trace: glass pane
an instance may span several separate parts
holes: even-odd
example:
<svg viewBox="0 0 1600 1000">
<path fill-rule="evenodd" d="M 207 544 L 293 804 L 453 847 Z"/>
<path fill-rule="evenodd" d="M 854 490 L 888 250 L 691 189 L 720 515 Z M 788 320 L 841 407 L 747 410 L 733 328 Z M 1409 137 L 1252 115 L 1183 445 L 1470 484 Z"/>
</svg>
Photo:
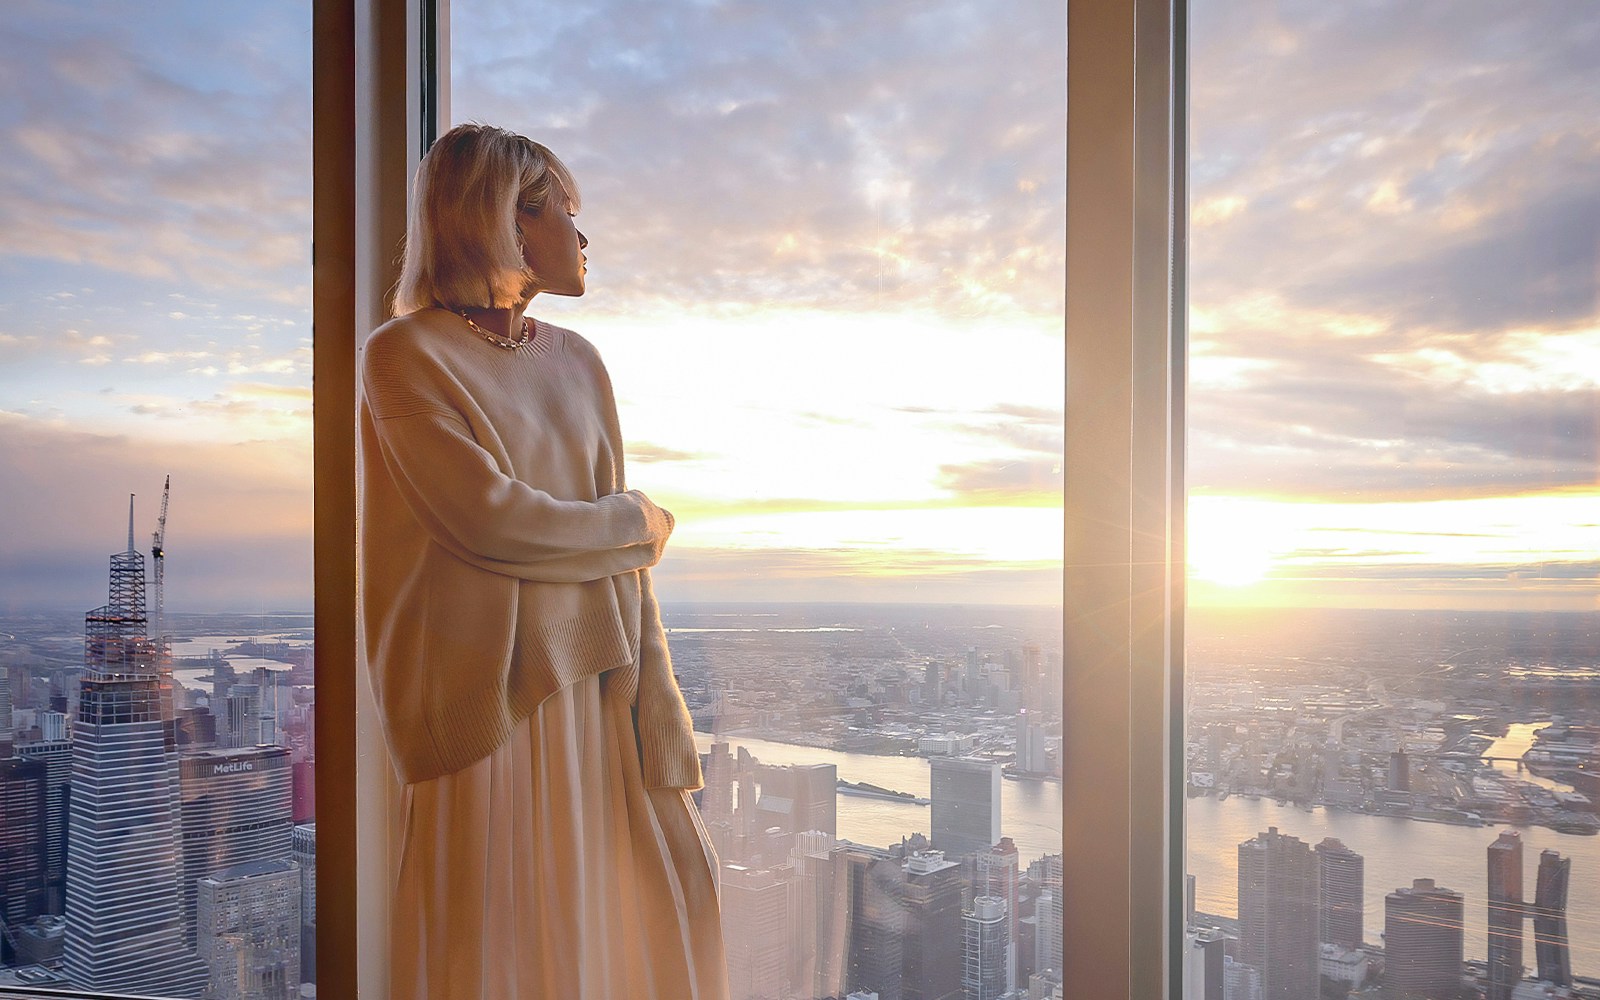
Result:
<svg viewBox="0 0 1600 1000">
<path fill-rule="evenodd" d="M 1593 996 L 1600 970 L 1600 599 L 1597 466 L 1600 347 L 1596 144 L 1600 139 L 1600 7 L 1576 2 L 1325 5 L 1198 4 L 1193 29 L 1188 718 L 1189 996 L 1296 1000 L 1349 995 L 1511 998 Z"/>
<path fill-rule="evenodd" d="M 310 339 L 310 15 L 304 3 L 11 4 L 0 44 L 5 152 L 0 174 L 0 510 L 0 930 L 0 989 L 59 986 L 120 995 L 285 997 L 314 991 L 314 882 Z"/>
<path fill-rule="evenodd" d="M 538 296 L 531 313 L 577 331 L 600 348 L 616 387 L 632 485 L 674 511 L 678 525 L 655 577 L 677 678 L 696 722 L 707 785 L 692 796 L 720 864 L 721 918 L 733 997 L 938 997 L 1059 996 L 1061 956 L 1060 782 L 1065 5 L 1029 3 L 702 3 L 643 6 L 593 1 L 529 15 L 522 4 L 458 0 L 451 4 L 452 119 L 505 125 L 550 146 L 573 169 L 583 194 L 578 226 L 588 238 L 589 292 L 580 300 Z"/>
</svg>

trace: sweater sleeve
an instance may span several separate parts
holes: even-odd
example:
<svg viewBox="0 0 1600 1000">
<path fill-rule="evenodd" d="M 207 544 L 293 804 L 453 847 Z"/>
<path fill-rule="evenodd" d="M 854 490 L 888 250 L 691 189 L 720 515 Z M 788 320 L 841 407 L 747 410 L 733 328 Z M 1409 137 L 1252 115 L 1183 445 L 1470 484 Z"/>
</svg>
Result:
<svg viewBox="0 0 1600 1000">
<path fill-rule="evenodd" d="M 458 556 L 485 569 L 528 580 L 557 583 L 585 582 L 655 565 L 672 530 L 673 516 L 636 490 L 604 496 L 594 501 L 563 501 L 503 473 L 458 417 L 431 410 L 373 419 L 385 470 L 413 513 L 434 539 Z"/>
<path fill-rule="evenodd" d="M 640 572 L 641 602 L 640 656 L 637 699 L 638 709 L 637 722 L 644 782 L 647 788 L 680 788 L 691 790 L 702 788 L 704 783 L 693 728 L 693 721 L 674 676 L 667 642 L 649 570 Z"/>
</svg>

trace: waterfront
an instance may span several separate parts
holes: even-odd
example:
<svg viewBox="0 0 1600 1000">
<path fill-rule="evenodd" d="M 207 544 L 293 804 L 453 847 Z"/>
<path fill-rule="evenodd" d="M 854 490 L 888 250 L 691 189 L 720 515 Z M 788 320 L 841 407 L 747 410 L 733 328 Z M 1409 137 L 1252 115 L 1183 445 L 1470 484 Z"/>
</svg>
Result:
<svg viewBox="0 0 1600 1000">
<path fill-rule="evenodd" d="M 1466 895 L 1466 956 L 1483 958 L 1486 948 L 1486 849 L 1503 826 L 1464 827 L 1317 808 L 1312 810 L 1234 795 L 1223 802 L 1205 796 L 1188 800 L 1187 829 L 1190 869 L 1196 876 L 1196 900 L 1199 910 L 1234 918 L 1237 912 L 1237 845 L 1272 825 L 1313 845 L 1331 835 L 1365 857 L 1365 940 L 1381 944 L 1385 894 L 1425 876 Z M 1565 835 L 1542 827 L 1518 827 L 1524 842 L 1524 893 L 1532 895 L 1540 849 L 1551 848 L 1572 859 L 1569 926 L 1573 969 L 1580 975 L 1600 975 L 1600 837 Z M 765 764 L 832 763 L 841 779 L 872 782 L 925 797 L 929 792 L 929 764 L 925 758 L 871 756 L 736 737 L 725 738 L 735 753 L 741 744 Z M 1042 855 L 1061 852 L 1061 785 L 1007 780 L 1002 783 L 1002 834 L 1014 839 L 1024 864 Z M 838 836 L 862 843 L 884 847 L 915 831 L 929 833 L 930 807 L 840 794 L 838 798 Z M 1531 927 L 1526 927 L 1525 956 L 1533 955 Z M 709 750 L 711 736 L 697 733 L 700 751 Z"/>
<path fill-rule="evenodd" d="M 1187 825 L 1189 869 L 1196 877 L 1196 904 L 1198 910 L 1234 918 L 1237 913 L 1237 845 L 1271 826 L 1314 845 L 1326 837 L 1334 837 L 1365 858 L 1365 941 L 1381 944 L 1386 894 L 1422 876 L 1465 896 L 1465 955 L 1482 959 L 1486 954 L 1487 871 L 1486 850 L 1502 829 L 1517 829 L 1524 843 L 1524 895 L 1532 897 L 1540 851 L 1549 847 L 1572 859 L 1568 920 L 1573 971 L 1581 975 L 1600 976 L 1600 837 L 1562 834 L 1543 827 L 1465 827 L 1319 808 L 1309 811 L 1293 805 L 1280 806 L 1271 800 L 1233 796 L 1222 802 L 1205 796 L 1188 800 Z M 1532 926 L 1526 926 L 1524 953 L 1530 965 L 1533 955 Z"/>
<path fill-rule="evenodd" d="M 836 765 L 839 779 L 870 782 L 925 798 L 930 794 L 929 762 L 926 758 L 877 756 L 849 753 L 741 737 L 724 737 L 734 755 L 742 745 L 763 764 L 781 765 L 827 763 Z M 1061 786 L 1054 782 L 1003 780 L 1001 834 L 1013 838 L 1024 867 L 1042 855 L 1061 853 Z M 917 832 L 930 835 L 931 807 L 883 799 L 841 794 L 837 796 L 838 837 L 881 848 Z M 713 737 L 697 732 L 697 743 L 701 752 L 708 751 Z"/>
</svg>

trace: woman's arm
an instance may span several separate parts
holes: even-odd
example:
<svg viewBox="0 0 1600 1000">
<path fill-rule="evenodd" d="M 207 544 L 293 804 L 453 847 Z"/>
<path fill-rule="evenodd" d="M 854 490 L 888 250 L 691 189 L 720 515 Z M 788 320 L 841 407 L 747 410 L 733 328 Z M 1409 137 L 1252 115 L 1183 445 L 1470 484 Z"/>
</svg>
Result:
<svg viewBox="0 0 1600 1000">
<path fill-rule="evenodd" d="M 637 721 L 644 781 L 646 788 L 681 788 L 691 790 L 703 787 L 704 782 L 694 735 L 692 718 L 673 673 L 670 655 L 650 572 L 640 571 L 641 605 L 640 657 L 637 700 L 638 710 Z"/>
<path fill-rule="evenodd" d="M 433 410 L 371 419 L 383 465 L 412 512 L 435 540 L 466 561 L 505 575 L 542 582 L 585 582 L 655 565 L 674 525 L 671 514 L 634 490 L 586 501 L 564 501 L 501 472 L 491 455 L 475 441 L 466 425 L 457 417 Z"/>
</svg>

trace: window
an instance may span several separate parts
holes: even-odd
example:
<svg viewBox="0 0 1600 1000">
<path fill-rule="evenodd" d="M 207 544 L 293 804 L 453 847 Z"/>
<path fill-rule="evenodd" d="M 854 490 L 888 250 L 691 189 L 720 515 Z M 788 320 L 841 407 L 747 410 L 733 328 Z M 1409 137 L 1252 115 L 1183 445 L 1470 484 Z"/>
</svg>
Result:
<svg viewBox="0 0 1600 1000">
<path fill-rule="evenodd" d="M 539 296 L 530 312 L 574 329 L 600 347 L 618 390 L 630 480 L 676 513 L 679 527 L 655 576 L 676 670 L 701 734 L 708 783 L 697 802 L 721 859 L 725 938 L 734 996 L 946 995 L 1050 988 L 1061 979 L 1060 709 L 1065 52 L 1060 4 L 689 5 L 642 12 L 606 2 L 566 8 L 550 22 L 517 5 L 457 0 L 450 8 L 449 120 L 502 123 L 549 145 L 574 169 L 584 194 L 578 226 L 589 237 L 589 293 L 578 301 Z"/>
<path fill-rule="evenodd" d="M 7 145 L 0 176 L 0 452 L 6 473 L 0 558 L 0 991 L 66 986 L 82 991 L 197 997 L 209 988 L 252 988 L 237 970 L 293 989 L 315 980 L 314 728 L 310 368 L 310 55 L 304 6 L 271 2 L 240 7 L 182 3 L 135 9 L 112 3 L 11 9 L 0 52 L 9 97 L 0 119 Z M 207 922 L 207 886 L 246 907 L 241 917 Z"/>
<path fill-rule="evenodd" d="M 1071 394 L 1072 412 L 1066 420 L 1068 464 L 1086 471 L 1066 483 L 1068 607 L 1076 591 L 1090 627 L 1108 603 L 1120 607 L 1121 627 L 1067 629 L 1065 651 L 1093 668 L 1065 674 L 1067 719 L 1131 718 L 1132 730 L 1065 726 L 1063 740 L 1083 737 L 1066 751 L 1062 789 L 1075 808 L 1063 810 L 1068 840 L 1096 848 L 1063 854 L 1064 879 L 1079 885 L 1085 905 L 1068 905 L 1063 916 L 1067 973 L 1084 992 L 1102 997 L 1158 995 L 1172 977 L 1165 960 L 1180 953 L 1177 941 L 1164 946 L 1171 893 L 1183 859 L 1169 855 L 1172 806 L 1167 747 L 1143 735 L 1161 731 L 1169 654 L 1136 657 L 1128 625 L 1154 606 L 1165 636 L 1173 589 L 1165 574 L 1173 543 L 1169 443 L 1171 403 L 1181 401 L 1168 374 L 1182 371 L 1166 306 L 1135 318 L 1113 290 L 1155 281 L 1160 302 L 1171 282 L 1173 236 L 1162 210 L 1174 193 L 1171 80 L 1181 86 L 1182 10 L 1128 2 L 1071 6 L 1072 171 L 1067 239 L 1081 248 L 1067 256 L 1069 368 L 1084 385 L 1122 389 Z M 422 39 L 437 34 L 389 9 L 369 13 L 330 3 L 317 5 L 317 227 L 318 559 L 319 662 L 334 667 L 318 676 L 322 717 L 356 715 L 355 729 L 328 729 L 319 748 L 323 787 L 355 787 L 356 802 L 325 801 L 318 820 L 324 882 L 349 891 L 326 891 L 319 916 L 324 947 L 319 986 L 346 996 L 360 988 L 380 994 L 384 987 L 385 786 L 378 735 L 357 703 L 362 691 L 340 665 L 354 661 L 351 522 L 353 427 L 338 415 L 351 412 L 355 338 L 377 324 L 404 215 L 406 178 L 419 153 L 423 106 L 438 107 Z M 1160 585 L 1152 589 L 1090 569 L 1119 565 L 1129 570 L 1131 540 L 1160 537 Z M 1153 434 L 1158 461 L 1127 481 L 1132 436 Z M 1125 405 L 1130 392 L 1141 404 L 1136 415 Z M 1136 132 L 1146 157 L 1133 157 Z M 358 749 L 364 775 L 355 780 Z"/>
<path fill-rule="evenodd" d="M 1190 595 L 1187 739 L 1190 994 L 1300 999 L 1369 988 L 1431 996 L 1582 996 L 1600 974 L 1596 772 L 1600 765 L 1600 645 L 1595 568 L 1597 350 L 1593 148 L 1600 81 L 1592 56 L 1600 26 L 1594 7 L 1570 4 L 1273 8 L 1228 3 L 1197 7 L 1194 17 L 1190 442 Z M 1435 12 L 1460 29 L 1441 32 Z"/>
</svg>

